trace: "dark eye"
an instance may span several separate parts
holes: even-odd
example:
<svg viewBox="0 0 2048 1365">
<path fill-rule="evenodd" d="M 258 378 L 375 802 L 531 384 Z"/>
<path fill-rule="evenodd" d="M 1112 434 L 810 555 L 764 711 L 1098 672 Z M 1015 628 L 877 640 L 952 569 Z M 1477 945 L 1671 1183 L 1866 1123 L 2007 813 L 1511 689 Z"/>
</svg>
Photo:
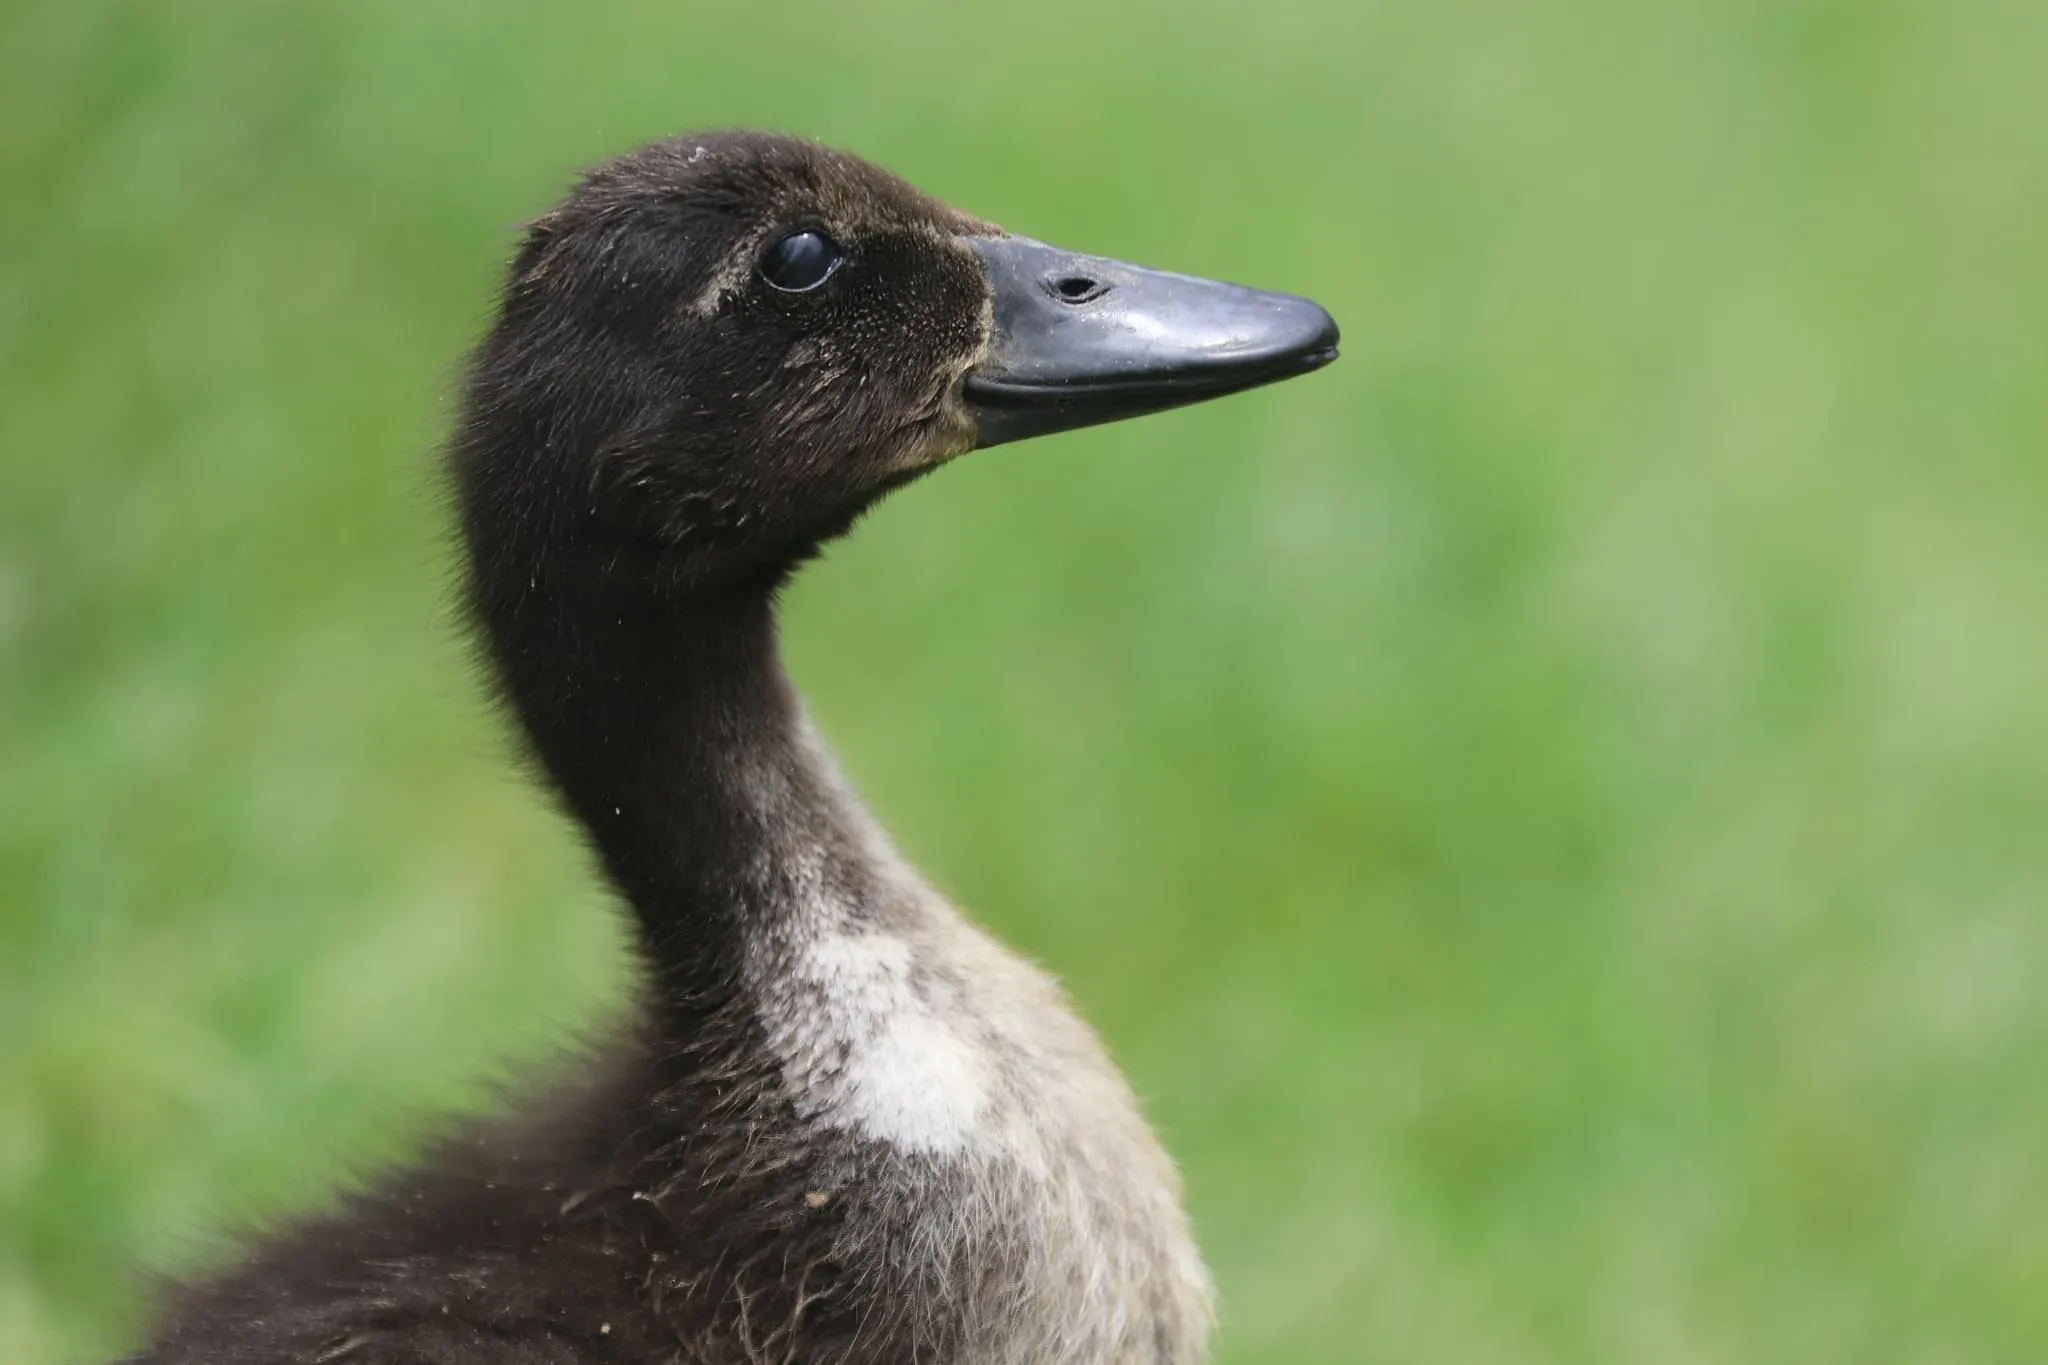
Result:
<svg viewBox="0 0 2048 1365">
<path fill-rule="evenodd" d="M 763 257 L 759 268 L 762 278 L 772 287 L 787 292 L 803 292 L 818 288 L 834 271 L 843 259 L 841 251 L 831 240 L 815 230 L 800 230 L 783 237 L 771 245 Z"/>
</svg>

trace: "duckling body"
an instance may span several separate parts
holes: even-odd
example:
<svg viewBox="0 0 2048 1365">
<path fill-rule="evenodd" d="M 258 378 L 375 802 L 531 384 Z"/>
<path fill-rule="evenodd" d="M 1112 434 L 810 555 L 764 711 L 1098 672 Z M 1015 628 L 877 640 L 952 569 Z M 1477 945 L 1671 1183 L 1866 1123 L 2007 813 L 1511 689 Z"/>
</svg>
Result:
<svg viewBox="0 0 2048 1365">
<path fill-rule="evenodd" d="M 534 229 L 513 265 L 499 322 L 475 358 L 451 464 L 469 557 L 471 610 L 508 707 L 634 917 L 644 982 L 631 1027 L 502 1119 L 455 1132 L 414 1166 L 255 1241 L 230 1267 L 176 1292 L 143 1365 L 582 1363 L 927 1362 L 971 1365 L 1198 1362 L 1206 1357 L 1211 1294 L 1172 1167 L 1106 1052 L 1046 975 L 981 933 L 901 860 L 833 765 L 780 666 L 774 597 L 791 570 L 879 496 L 976 445 L 1183 402 L 1322 364 L 1335 332 L 1293 313 L 1258 379 L 1236 351 L 1184 393 L 1123 354 L 1118 367 L 1032 335 L 1099 323 L 1062 310 L 1060 287 L 1007 296 L 1005 270 L 1045 277 L 1040 247 L 937 204 L 862 162 L 789 139 L 729 133 L 659 144 L 599 169 Z M 1137 273 L 1110 282 L 1170 321 L 1179 295 Z M 1040 382 L 1064 363 L 1119 376 L 1099 393 L 1060 376 L 1056 395 Z"/>
<path fill-rule="evenodd" d="M 201 1291 L 147 1361 L 496 1362 L 511 1341 L 538 1361 L 1188 1361 L 1202 1358 L 1209 1317 L 1207 1278 L 1179 1203 L 1179 1179 L 1104 1051 L 1047 977 L 975 929 L 888 849 L 791 706 L 782 744 L 724 754 L 729 819 L 780 833 L 721 874 L 728 912 L 749 926 L 729 959 L 667 989 L 659 1022 L 604 1053 L 602 1074 L 559 1087 L 534 1119 L 462 1133 L 416 1170 L 382 1183 L 331 1218 L 289 1229 L 244 1270 Z"/>
</svg>

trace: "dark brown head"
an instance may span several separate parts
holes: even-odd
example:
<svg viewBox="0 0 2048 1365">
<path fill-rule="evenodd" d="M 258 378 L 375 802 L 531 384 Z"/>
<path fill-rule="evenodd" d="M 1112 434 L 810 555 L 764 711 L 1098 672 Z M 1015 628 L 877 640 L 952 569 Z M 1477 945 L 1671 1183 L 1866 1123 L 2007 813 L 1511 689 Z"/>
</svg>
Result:
<svg viewBox="0 0 2048 1365">
<path fill-rule="evenodd" d="M 1057 251 L 947 207 L 863 160 L 792 138 L 736 131 L 666 140 L 593 169 L 559 206 L 532 224 L 510 268 L 498 321 L 474 359 L 452 464 L 477 573 L 528 580 L 573 544 L 601 550 L 613 567 L 683 590 L 778 577 L 885 492 L 974 447 L 1160 409 L 1310 370 L 1335 356 L 1336 326 L 1313 303 Z"/>
</svg>

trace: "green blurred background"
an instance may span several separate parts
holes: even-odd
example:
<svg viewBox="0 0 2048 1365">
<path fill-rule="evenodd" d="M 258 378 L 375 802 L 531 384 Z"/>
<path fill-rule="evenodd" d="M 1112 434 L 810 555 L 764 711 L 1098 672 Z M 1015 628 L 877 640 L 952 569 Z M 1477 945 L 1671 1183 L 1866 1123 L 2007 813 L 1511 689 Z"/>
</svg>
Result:
<svg viewBox="0 0 2048 1365">
<path fill-rule="evenodd" d="M 431 471 L 458 355 L 480 327 L 511 232 L 588 160 L 694 125 L 771 124 L 856 149 L 972 210 L 1063 245 L 1315 295 L 1347 329 L 1340 366 L 1280 390 L 976 458 L 900 497 L 802 582 L 789 615 L 792 665 L 845 762 L 911 855 L 1003 934 L 1059 972 L 1114 1045 L 1176 1153 L 1224 1292 L 1223 1361 L 2038 1362 L 2048 1357 L 2048 28 L 2048 6 L 2025 2 L 1341 0 L 1033 4 L 93 3 L 11 0 L 0 9 L 0 1362 L 92 1361 L 133 1338 L 135 1267 L 191 1264 L 221 1227 L 315 1198 L 615 999 L 619 942 L 575 840 L 513 769 L 447 617 L 448 552 Z"/>
</svg>

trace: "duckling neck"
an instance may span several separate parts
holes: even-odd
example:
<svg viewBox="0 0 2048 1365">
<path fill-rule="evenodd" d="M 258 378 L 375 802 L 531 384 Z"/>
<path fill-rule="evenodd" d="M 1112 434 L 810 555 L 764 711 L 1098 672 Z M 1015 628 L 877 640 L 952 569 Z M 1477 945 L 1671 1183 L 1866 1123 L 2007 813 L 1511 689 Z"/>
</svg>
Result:
<svg viewBox="0 0 2048 1365">
<path fill-rule="evenodd" d="M 489 627 L 507 689 L 539 757 L 632 908 L 644 948 L 657 972 L 681 985 L 728 978 L 748 940 L 784 935 L 817 910 L 817 883 L 830 885 L 834 916 L 858 915 L 883 898 L 892 863 L 813 735 L 780 659 L 773 584 L 676 595 L 596 573 L 571 577 L 564 592 L 531 591 Z"/>
<path fill-rule="evenodd" d="M 748 1057 L 724 1056 L 713 1071 L 767 1063 L 799 1115 L 906 1152 L 962 1154 L 971 1143 L 997 1083 L 987 1013 L 1087 1049 L 1048 985 L 977 932 L 894 852 L 813 733 L 780 662 L 772 590 L 666 597 L 594 579 L 590 590 L 564 599 L 532 592 L 491 632 L 513 700 L 541 758 L 631 906 L 655 988 L 647 1002 L 656 1034 L 670 1044 L 731 1041 L 730 1020 L 743 1018 Z M 522 661 L 551 661 L 550 672 L 521 670 Z"/>
<path fill-rule="evenodd" d="M 1179 1183 L 1117 1071 L 1049 979 L 974 929 L 896 856 L 817 743 L 779 659 L 773 589 L 669 597 L 590 573 L 565 592 L 534 589 L 523 574 L 499 610 L 478 602 L 510 694 L 544 763 L 632 906 L 656 982 L 651 1002 L 663 1085 L 634 1140 L 655 1143 L 644 1177 L 671 1218 L 708 1217 L 706 1240 L 796 1201 L 829 1198 L 846 1231 L 824 1263 L 870 1266 L 877 1246 L 891 1247 L 891 1267 L 872 1283 L 894 1310 L 930 1315 L 968 1343 L 953 1359 L 1070 1362 L 1199 1361 L 1209 1318 L 1207 1280 L 1179 1205 Z M 723 1221 L 731 1198 L 753 1199 L 742 1218 Z M 742 1150 L 744 1169 L 717 1165 Z"/>
</svg>

